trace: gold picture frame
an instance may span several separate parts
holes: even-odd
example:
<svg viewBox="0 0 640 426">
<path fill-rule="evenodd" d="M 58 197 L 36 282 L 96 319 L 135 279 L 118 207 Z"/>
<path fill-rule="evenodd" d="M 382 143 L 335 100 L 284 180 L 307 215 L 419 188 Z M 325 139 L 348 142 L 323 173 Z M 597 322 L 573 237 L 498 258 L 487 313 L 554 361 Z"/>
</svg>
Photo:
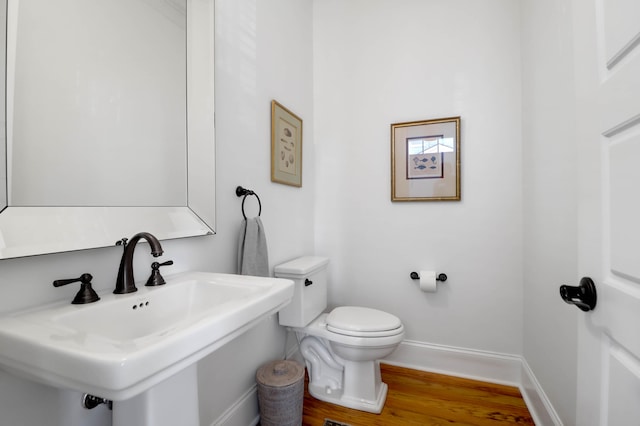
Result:
<svg viewBox="0 0 640 426">
<path fill-rule="evenodd" d="M 303 144 L 302 119 L 273 99 L 271 105 L 271 116 L 272 120 L 271 127 L 271 181 L 298 187 L 302 187 L 302 152 Z"/>
<path fill-rule="evenodd" d="M 459 201 L 461 197 L 460 172 L 460 117 L 452 117 L 391 124 L 391 201 Z"/>
</svg>

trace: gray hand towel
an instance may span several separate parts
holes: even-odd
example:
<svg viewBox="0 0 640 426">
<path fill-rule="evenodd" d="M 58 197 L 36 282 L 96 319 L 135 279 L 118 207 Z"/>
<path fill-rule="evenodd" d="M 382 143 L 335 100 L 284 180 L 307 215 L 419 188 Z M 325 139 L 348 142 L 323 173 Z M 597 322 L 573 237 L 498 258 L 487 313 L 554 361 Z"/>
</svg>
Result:
<svg viewBox="0 0 640 426">
<path fill-rule="evenodd" d="M 269 276 L 268 256 L 266 238 L 263 225 L 259 217 L 245 219 L 242 224 L 239 237 L 238 252 L 238 273 L 244 275 L 265 276 Z"/>
</svg>

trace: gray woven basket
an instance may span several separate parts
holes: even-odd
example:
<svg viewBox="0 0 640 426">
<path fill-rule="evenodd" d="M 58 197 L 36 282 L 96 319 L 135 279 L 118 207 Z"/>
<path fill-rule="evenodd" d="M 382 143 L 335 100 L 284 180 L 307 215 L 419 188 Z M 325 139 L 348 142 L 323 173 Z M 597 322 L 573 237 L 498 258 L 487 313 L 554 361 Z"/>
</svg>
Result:
<svg viewBox="0 0 640 426">
<path fill-rule="evenodd" d="M 260 426 L 298 426 L 302 424 L 303 403 L 304 395 L 304 367 L 295 361 L 287 360 L 277 360 L 264 365 L 256 372 L 256 379 L 258 387 L 258 398 L 260 414 Z"/>
</svg>

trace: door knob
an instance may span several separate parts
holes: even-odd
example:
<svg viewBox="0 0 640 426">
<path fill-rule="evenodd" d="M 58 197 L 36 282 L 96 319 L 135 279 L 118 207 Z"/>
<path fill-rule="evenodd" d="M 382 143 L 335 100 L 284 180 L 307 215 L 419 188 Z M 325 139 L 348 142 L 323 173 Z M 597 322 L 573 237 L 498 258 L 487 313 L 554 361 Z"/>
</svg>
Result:
<svg viewBox="0 0 640 426">
<path fill-rule="evenodd" d="M 566 303 L 575 305 L 581 310 L 586 312 L 594 309 L 596 305 L 597 297 L 595 285 L 592 279 L 588 277 L 583 277 L 580 281 L 579 286 L 570 286 L 564 285 L 560 286 L 560 295 Z"/>
</svg>

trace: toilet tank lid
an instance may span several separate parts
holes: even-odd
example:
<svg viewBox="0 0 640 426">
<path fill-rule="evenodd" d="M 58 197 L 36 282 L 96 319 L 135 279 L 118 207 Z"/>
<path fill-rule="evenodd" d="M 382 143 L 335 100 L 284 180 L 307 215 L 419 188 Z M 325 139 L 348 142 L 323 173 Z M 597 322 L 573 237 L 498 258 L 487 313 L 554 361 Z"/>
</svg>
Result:
<svg viewBox="0 0 640 426">
<path fill-rule="evenodd" d="M 303 256 L 279 265 L 275 266 L 274 270 L 275 276 L 290 275 L 308 275 L 324 266 L 328 264 L 329 259 L 325 257 L 313 256 Z"/>
</svg>

